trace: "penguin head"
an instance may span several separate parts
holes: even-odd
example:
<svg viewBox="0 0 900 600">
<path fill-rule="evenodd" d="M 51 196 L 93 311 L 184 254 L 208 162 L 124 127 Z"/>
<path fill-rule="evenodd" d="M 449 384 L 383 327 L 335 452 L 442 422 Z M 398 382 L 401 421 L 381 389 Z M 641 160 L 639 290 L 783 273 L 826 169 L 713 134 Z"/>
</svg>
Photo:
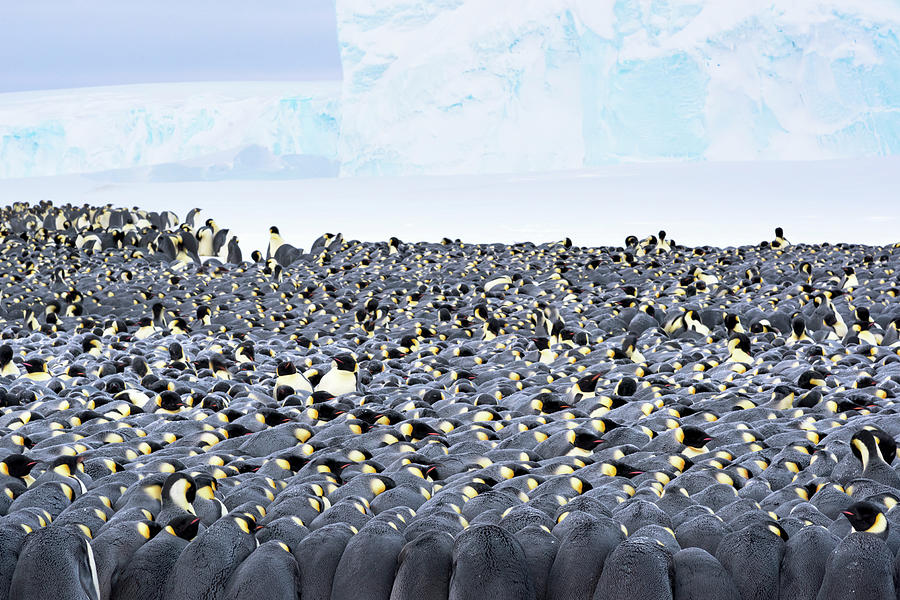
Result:
<svg viewBox="0 0 900 600">
<path fill-rule="evenodd" d="M 776 227 L 775 232 L 775 234 L 776 238 L 783 238 L 784 235 L 782 227 Z"/>
<path fill-rule="evenodd" d="M 181 538 L 185 540 L 190 541 L 194 539 L 198 532 L 200 521 L 198 517 L 188 514 L 177 516 L 170 520 L 164 529 L 167 533 Z"/>
<path fill-rule="evenodd" d="M 66 477 L 72 477 L 77 472 L 84 472 L 83 457 L 79 456 L 61 456 L 53 460 L 50 464 L 50 470 Z"/>
<path fill-rule="evenodd" d="M 93 335 L 87 335 L 82 341 L 81 347 L 83 353 L 87 353 L 91 352 L 95 350 L 99 350 L 102 346 L 100 339 Z M 0 355 L 0 362 L 5 362 L 2 355 Z M 1 347 L 0 351 L 2 351 Z"/>
<path fill-rule="evenodd" d="M 806 324 L 803 318 L 799 316 L 795 316 L 791 322 L 791 328 L 794 335 L 798 337 L 803 335 L 806 327 Z"/>
<path fill-rule="evenodd" d="M 0 348 L 0 364 L 4 365 L 10 363 L 13 358 L 13 351 L 12 347 L 8 344 L 3 344 Z"/>
<path fill-rule="evenodd" d="M 196 485 L 194 479 L 186 473 L 177 472 L 171 474 L 166 480 L 163 485 L 161 493 L 164 500 L 169 500 L 188 512 L 193 514 L 194 510 L 190 505 L 196 498 Z"/>
<path fill-rule="evenodd" d="M 744 334 L 736 334 L 730 338 L 728 342 L 728 349 L 733 354 L 736 350 L 740 350 L 750 355 L 751 349 L 749 337 Z"/>
<path fill-rule="evenodd" d="M 271 226 L 269 229 L 270 234 L 275 235 L 280 235 L 280 232 L 277 226 Z"/>
<path fill-rule="evenodd" d="M 702 448 L 713 438 L 701 429 L 697 427 L 688 425 L 680 428 L 680 433 L 676 433 L 676 439 L 686 446 L 693 448 Z"/>
<path fill-rule="evenodd" d="M 878 535 L 886 534 L 889 526 L 886 517 L 880 508 L 871 502 L 865 501 L 855 503 L 841 511 L 845 516 L 855 531 L 860 532 L 872 533 Z"/>
<path fill-rule="evenodd" d="M 21 363 L 25 368 L 27 373 L 32 374 L 43 373 L 47 373 L 48 369 L 46 363 L 42 358 L 32 357 Z"/>
<path fill-rule="evenodd" d="M 852 453 L 862 464 L 864 471 L 868 465 L 874 457 L 881 454 L 875 434 L 869 429 L 863 428 L 858 431 L 851 437 L 850 444 Z"/>
<path fill-rule="evenodd" d="M 169 390 L 164 390 L 156 397 L 156 403 L 159 408 L 170 411 L 177 411 L 186 405 L 185 404 L 180 395 L 173 391 Z"/>
<path fill-rule="evenodd" d="M 356 373 L 358 370 L 358 366 L 354 357 L 348 353 L 344 353 L 333 358 L 333 368 L 352 373 Z"/>
<path fill-rule="evenodd" d="M 637 381 L 633 378 L 629 377 L 625 377 L 617 383 L 615 390 L 615 394 L 619 396 L 633 396 L 637 390 L 638 386 Z"/>
<path fill-rule="evenodd" d="M 180 343 L 174 342 L 169 345 L 167 349 L 169 354 L 170 360 L 175 361 L 184 361 L 185 359 L 183 348 Z"/>
<path fill-rule="evenodd" d="M 282 361 L 277 365 L 276 370 L 276 376 L 287 376 L 296 374 L 297 370 L 293 362 L 289 361 Z"/>
<path fill-rule="evenodd" d="M 26 477 L 37 463 L 36 461 L 22 454 L 11 454 L 0 461 L 0 473 L 10 476 L 20 478 Z"/>
<path fill-rule="evenodd" d="M 597 433 L 584 429 L 571 430 L 568 434 L 568 440 L 571 445 L 580 449 L 592 452 L 598 449 L 604 441 Z"/>
</svg>

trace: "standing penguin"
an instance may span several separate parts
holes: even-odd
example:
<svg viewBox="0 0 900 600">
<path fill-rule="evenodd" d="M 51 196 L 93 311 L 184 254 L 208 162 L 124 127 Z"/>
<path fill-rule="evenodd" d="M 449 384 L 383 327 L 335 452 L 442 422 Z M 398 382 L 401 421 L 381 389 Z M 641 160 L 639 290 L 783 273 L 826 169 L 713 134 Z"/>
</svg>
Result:
<svg viewBox="0 0 900 600">
<path fill-rule="evenodd" d="M 589 599 L 593 597 L 594 590 L 601 575 L 608 555 L 625 539 L 623 528 L 608 517 L 601 516 L 592 518 L 585 523 L 569 531 L 562 539 L 551 569 L 547 585 L 547 598 L 569 598 L 573 600 Z"/>
<path fill-rule="evenodd" d="M 232 236 L 227 246 L 227 255 L 226 262 L 235 265 L 242 263 L 242 252 L 239 245 L 239 241 L 236 236 Z"/>
<path fill-rule="evenodd" d="M 446 532 L 430 531 L 422 534 L 405 545 L 398 556 L 398 566 L 389 600 L 415 600 L 427 598 L 447 598 L 451 573 L 453 542 L 453 536 Z"/>
<path fill-rule="evenodd" d="M 256 547 L 257 542 L 252 533 L 253 522 L 247 517 L 230 515 L 222 518 L 198 535 L 183 551 L 176 562 L 167 580 L 165 596 L 166 600 L 212 600 L 222 597 L 229 578 L 236 568 Z"/>
<path fill-rule="evenodd" d="M 290 361 L 282 361 L 276 367 L 276 377 L 275 388 L 282 386 L 290 387 L 294 392 L 305 391 L 312 393 L 314 391 L 312 386 L 308 379 L 302 374 L 297 372 L 295 365 Z"/>
<path fill-rule="evenodd" d="M 896 600 L 895 586 L 893 577 L 894 565 L 894 557 L 887 545 L 876 536 L 866 533 L 853 532 L 841 541 L 829 557 L 822 583 L 816 600 L 843 600 L 851 598 L 870 600 Z"/>
<path fill-rule="evenodd" d="M 9 344 L 0 345 L 0 376 L 8 376 L 17 377 L 20 375 L 20 371 L 17 365 L 13 361 L 13 349 Z"/>
<path fill-rule="evenodd" d="M 781 566 L 780 581 L 780 600 L 816 600 L 825 571 L 828 558 L 841 539 L 821 526 L 808 526 L 795 533 L 786 544 Z"/>
<path fill-rule="evenodd" d="M 453 567 L 448 600 L 480 600 L 486 598 L 494 600 L 536 600 L 535 591 L 527 572 L 527 563 L 521 546 L 512 534 L 494 525 L 480 525 L 471 527 L 460 533 L 454 546 Z"/>
<path fill-rule="evenodd" d="M 212 220 L 209 218 L 204 226 L 197 230 L 196 235 L 198 246 L 197 253 L 199 257 L 210 257 L 216 255 L 213 246 L 213 244 L 215 233 L 210 225 Z"/>
<path fill-rule="evenodd" d="M 46 600 L 101 600 L 94 556 L 87 536 L 75 527 L 48 526 L 32 532 L 25 540 L 14 571 L 9 592 L 11 600 L 41 599 Z"/>
<path fill-rule="evenodd" d="M 347 544 L 355 533 L 347 523 L 332 523 L 313 531 L 302 540 L 299 548 L 294 550 L 307 559 L 299 563 L 301 571 L 301 587 L 299 597 L 305 600 L 330 600 L 331 596 L 334 577 L 342 555 Z"/>
<path fill-rule="evenodd" d="M 174 519 L 155 536 L 143 545 L 132 555 L 131 559 L 116 576 L 112 586 L 112 598 L 119 600 L 163 600 L 167 578 L 183 550 L 197 534 L 200 522 L 199 518 L 185 515 Z"/>
<path fill-rule="evenodd" d="M 743 600 L 770 600 L 778 597 L 779 587 L 779 576 L 787 533 L 772 520 L 760 523 L 755 523 L 725 536 L 719 544 L 716 554 L 718 560 L 731 575 L 740 593 Z"/>
<path fill-rule="evenodd" d="M 279 540 L 271 540 L 260 545 L 235 570 L 228 583 L 223 598 L 227 600 L 254 600 L 263 596 L 269 600 L 294 600 L 298 599 L 299 577 L 299 567 L 288 546 Z M 261 582 L 264 582 L 264 593 L 261 593 Z"/>
<path fill-rule="evenodd" d="M 646 600 L 672 600 L 673 559 L 669 551 L 654 540 L 647 538 L 635 537 L 624 540 L 607 558 L 593 598 L 597 600 L 631 600 L 635 598 Z"/>
<path fill-rule="evenodd" d="M 675 574 L 673 588 L 673 600 L 741 600 L 740 595 L 730 575 L 718 561 L 708 552 L 702 548 L 690 547 L 677 552 L 673 557 Z"/>
<path fill-rule="evenodd" d="M 325 391 L 336 397 L 348 393 L 353 392 L 357 390 L 357 380 L 358 366 L 356 361 L 351 354 L 340 354 L 333 359 L 331 369 L 323 375 L 315 388 L 315 392 Z"/>
<path fill-rule="evenodd" d="M 353 600 L 359 597 L 360 581 L 365 581 L 365 597 L 369 600 L 389 600 L 397 567 L 398 557 L 405 544 L 404 535 L 386 523 L 371 521 L 361 528 L 358 534 L 350 539 L 342 555 L 334 576 L 331 596 L 331 600 Z"/>
<path fill-rule="evenodd" d="M 550 572 L 559 548 L 560 542 L 546 527 L 531 524 L 515 532 L 515 536 L 525 552 L 529 576 L 535 589 L 537 600 L 544 600 L 548 598 L 547 592 Z"/>
<path fill-rule="evenodd" d="M 94 552 L 101 600 L 108 599 L 116 579 L 128 563 L 135 552 L 161 529 L 157 523 L 149 521 L 122 521 L 102 530 L 90 543 Z"/>
<path fill-rule="evenodd" d="M 274 226 L 269 228 L 270 236 L 269 244 L 267 249 L 266 258 L 267 260 L 274 256 L 279 247 L 285 243 L 285 241 L 281 236 L 278 227 Z"/>
</svg>

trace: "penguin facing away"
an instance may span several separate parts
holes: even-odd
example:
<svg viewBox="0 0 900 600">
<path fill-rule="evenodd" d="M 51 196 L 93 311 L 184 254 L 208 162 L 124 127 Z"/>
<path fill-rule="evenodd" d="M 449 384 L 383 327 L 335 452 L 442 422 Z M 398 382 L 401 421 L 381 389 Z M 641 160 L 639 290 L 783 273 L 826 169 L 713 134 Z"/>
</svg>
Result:
<svg viewBox="0 0 900 600">
<path fill-rule="evenodd" d="M 73 527 L 49 526 L 34 531 L 28 535 L 20 553 L 12 579 L 9 594 L 11 599 L 26 599 L 39 598 L 49 600 L 101 600 L 94 556 L 87 534 Z"/>
</svg>

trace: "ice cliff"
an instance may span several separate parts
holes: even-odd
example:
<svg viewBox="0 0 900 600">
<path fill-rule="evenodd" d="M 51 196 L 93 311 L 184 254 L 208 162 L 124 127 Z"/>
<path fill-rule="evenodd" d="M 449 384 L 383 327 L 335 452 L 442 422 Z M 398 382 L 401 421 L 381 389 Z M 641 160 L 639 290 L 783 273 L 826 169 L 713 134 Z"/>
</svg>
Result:
<svg viewBox="0 0 900 600">
<path fill-rule="evenodd" d="M 342 175 L 478 172 L 565 169 L 622 161 L 693 160 L 816 159 L 900 153 L 900 3 L 886 0 L 436 0 L 337 0 L 338 29 L 343 63 L 342 128 L 339 149 Z"/>
<path fill-rule="evenodd" d="M 312 159 L 320 164 L 336 164 L 340 119 L 340 83 L 255 83 L 231 82 L 227 83 L 153 84 L 0 94 L 0 177 L 24 177 L 114 170 L 170 163 L 207 164 L 214 168 L 234 170 L 258 165 L 260 153 L 279 164 Z"/>
<path fill-rule="evenodd" d="M 335 175 L 432 174 L 538 171 L 581 168 L 626 161 L 693 160 L 806 160 L 900 154 L 900 2 L 887 0 L 335 0 L 344 80 L 336 83 L 253 83 L 148 85 L 0 95 L 0 178 L 101 171 L 163 165 L 156 173 L 161 178 L 220 177 L 251 177 L 255 172 Z"/>
</svg>

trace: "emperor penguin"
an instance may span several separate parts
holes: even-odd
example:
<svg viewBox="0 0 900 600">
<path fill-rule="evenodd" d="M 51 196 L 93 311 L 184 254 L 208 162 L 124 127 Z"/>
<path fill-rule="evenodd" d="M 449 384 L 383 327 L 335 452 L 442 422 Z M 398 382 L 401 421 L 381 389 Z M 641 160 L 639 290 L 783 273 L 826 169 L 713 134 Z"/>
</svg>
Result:
<svg viewBox="0 0 900 600">
<path fill-rule="evenodd" d="M 844 275 L 840 284 L 842 290 L 851 290 L 859 286 L 859 282 L 855 270 L 852 266 L 845 266 L 843 269 Z"/>
<path fill-rule="evenodd" d="M 17 377 L 20 375 L 20 371 L 17 365 L 13 361 L 13 349 L 9 344 L 0 345 L 0 376 L 8 376 Z"/>
<path fill-rule="evenodd" d="M 738 600 L 740 596 L 730 575 L 724 568 L 707 550 L 697 547 L 687 547 L 675 554 L 673 558 L 674 570 L 673 597 L 682 600 Z"/>
<path fill-rule="evenodd" d="M 211 219 L 207 219 L 206 225 L 197 230 L 196 235 L 198 243 L 198 248 L 197 252 L 199 257 L 211 257 L 216 255 L 216 254 L 213 248 L 213 244 L 215 233 L 210 225 Z"/>
<path fill-rule="evenodd" d="M 786 346 L 790 346 L 802 341 L 813 341 L 806 333 L 806 322 L 801 316 L 797 315 L 791 320 L 791 333 L 785 343 Z"/>
<path fill-rule="evenodd" d="M 366 598 L 390 599 L 398 557 L 406 541 L 402 533 L 385 522 L 377 522 L 373 519 L 363 527 L 348 541 L 335 572 L 332 587 L 331 600 L 355 600 L 360 597 L 359 581 L 366 580 Z"/>
<path fill-rule="evenodd" d="M 473 600 L 487 598 L 494 600 L 536 600 L 534 585 L 528 575 L 525 553 L 513 534 L 495 525 L 473 525 L 458 535 L 453 549 L 452 572 L 449 588 L 448 600 Z"/>
<path fill-rule="evenodd" d="M 672 554 L 656 540 L 644 537 L 636 536 L 628 538 L 618 545 L 608 556 L 597 585 L 597 590 L 603 590 L 602 598 L 612 600 L 631 600 L 635 598 L 642 598 L 646 600 L 661 600 L 672 598 L 671 584 L 675 574 Z"/>
<path fill-rule="evenodd" d="M 851 505 L 841 512 L 845 516 L 852 526 L 854 531 L 872 534 L 887 542 L 889 535 L 889 522 L 885 515 L 879 507 L 871 502 L 861 501 Z"/>
<path fill-rule="evenodd" d="M 52 376 L 50 374 L 46 363 L 43 359 L 34 357 L 27 360 L 22 363 L 26 370 L 25 377 L 33 381 L 42 382 L 50 380 Z"/>
<path fill-rule="evenodd" d="M 414 600 L 418 598 L 447 598 L 449 591 L 449 582 L 451 574 L 452 553 L 454 540 L 452 535 L 444 531 L 429 531 L 420 535 L 405 545 L 398 556 L 398 565 L 392 588 L 391 598 L 395 600 Z"/>
<path fill-rule="evenodd" d="M 272 539 L 260 545 L 235 569 L 228 582 L 223 599 L 228 600 L 250 600 L 260 597 L 260 583 L 265 581 L 265 596 L 274 599 L 298 599 L 300 573 L 298 563 L 287 544 L 277 539 Z"/>
<path fill-rule="evenodd" d="M 324 374 L 314 389 L 315 392 L 324 391 L 336 396 L 356 391 L 358 383 L 357 379 L 358 365 L 355 359 L 352 355 L 345 353 L 337 356 L 333 359 L 330 370 Z"/>
<path fill-rule="evenodd" d="M 137 550 L 112 583 L 112 597 L 121 600 L 163 600 L 167 578 L 183 550 L 197 534 L 201 519 L 188 515 L 183 515 L 172 520 L 156 535 Z"/>
<path fill-rule="evenodd" d="M 305 391 L 313 394 L 314 390 L 308 379 L 302 374 L 297 372 L 295 365 L 290 361 L 283 361 L 278 364 L 276 368 L 276 377 L 275 388 L 282 386 L 288 387 L 296 391 Z"/>
<path fill-rule="evenodd" d="M 860 461 L 862 468 L 861 476 L 882 484 L 887 485 L 896 490 L 900 488 L 900 476 L 890 465 L 884 457 L 876 435 L 870 430 L 865 428 L 856 432 L 851 438 L 850 444 L 853 455 Z M 891 462 L 894 457 L 890 456 Z"/>
<path fill-rule="evenodd" d="M 16 563 L 9 592 L 10 599 L 72 600 L 100 600 L 100 593 L 96 565 L 90 542 L 90 532 L 86 526 L 57 526 L 52 525 L 32 531 L 26 538 Z"/>
<path fill-rule="evenodd" d="M 226 261 L 231 264 L 240 264 L 243 258 L 238 238 L 233 235 L 227 246 L 227 256 Z"/>
<path fill-rule="evenodd" d="M 728 342 L 729 355 L 728 362 L 739 363 L 748 366 L 753 364 L 754 360 L 750 353 L 751 349 L 749 337 L 741 332 L 732 336 Z"/>
<path fill-rule="evenodd" d="M 243 514 L 237 515 L 231 514 L 220 519 L 202 532 L 189 544 L 185 547 L 175 563 L 166 583 L 166 591 L 164 597 L 168 600 L 193 600 L 199 598 L 224 598 L 224 593 L 229 579 L 240 563 L 248 557 L 257 546 L 258 542 L 254 536 L 255 524 L 251 518 Z"/>
<path fill-rule="evenodd" d="M 266 258 L 267 260 L 274 256 L 279 247 L 285 243 L 285 241 L 281 236 L 278 227 L 274 226 L 269 228 L 270 236 L 269 244 L 267 249 Z"/>
<path fill-rule="evenodd" d="M 197 516 L 192 504 L 196 497 L 196 485 L 193 478 L 188 474 L 177 472 L 171 474 L 165 482 L 161 490 L 162 508 L 155 518 L 162 522 L 167 522 L 178 516 L 188 515 Z"/>
<path fill-rule="evenodd" d="M 830 555 L 817 600 L 835 600 L 851 598 L 862 598 L 874 600 L 896 600 L 894 577 L 894 556 L 886 543 L 878 536 L 854 531 L 841 541 Z"/>
<path fill-rule="evenodd" d="M 539 362 L 543 364 L 551 364 L 558 358 L 559 354 L 551 349 L 549 345 L 549 339 L 546 337 L 534 337 L 536 338 L 531 338 L 535 345 L 539 351 Z"/>
<path fill-rule="evenodd" d="M 786 545 L 781 567 L 779 599 L 815 600 L 825 573 L 828 558 L 841 539 L 821 525 L 806 526 L 790 537 Z"/>
<path fill-rule="evenodd" d="M 786 248 L 790 246 L 790 242 L 786 239 L 785 239 L 783 230 L 780 226 L 775 229 L 775 240 L 771 243 L 771 247 L 775 249 L 782 249 Z"/>
<path fill-rule="evenodd" d="M 717 549 L 715 557 L 730 574 L 742 598 L 778 598 L 780 569 L 788 535 L 780 525 L 773 521 L 764 521 L 749 525 L 740 530 L 729 533 L 722 539 Z"/>
</svg>

